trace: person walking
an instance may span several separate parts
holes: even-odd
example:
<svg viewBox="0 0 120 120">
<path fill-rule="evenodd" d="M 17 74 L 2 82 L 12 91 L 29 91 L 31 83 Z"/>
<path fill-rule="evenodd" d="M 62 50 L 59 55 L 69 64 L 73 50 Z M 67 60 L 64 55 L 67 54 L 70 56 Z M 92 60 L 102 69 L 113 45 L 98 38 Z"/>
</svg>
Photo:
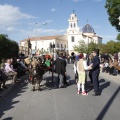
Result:
<svg viewBox="0 0 120 120">
<path fill-rule="evenodd" d="M 55 71 L 58 75 L 58 79 L 56 87 L 61 88 L 65 87 L 64 84 L 64 76 L 66 73 L 66 67 L 65 63 L 63 59 L 63 53 L 60 53 L 58 58 L 56 59 L 54 63 L 55 65 Z"/>
<path fill-rule="evenodd" d="M 92 53 L 93 57 L 91 64 L 92 62 L 92 67 L 91 65 L 92 69 L 92 77 L 94 90 L 95 94 L 92 95 L 95 96 L 101 95 L 100 91 L 99 90 L 99 79 L 98 81 L 100 70 L 100 60 L 98 54 L 97 56 L 97 51 L 95 48 L 95 51 L 94 49 Z"/>
</svg>

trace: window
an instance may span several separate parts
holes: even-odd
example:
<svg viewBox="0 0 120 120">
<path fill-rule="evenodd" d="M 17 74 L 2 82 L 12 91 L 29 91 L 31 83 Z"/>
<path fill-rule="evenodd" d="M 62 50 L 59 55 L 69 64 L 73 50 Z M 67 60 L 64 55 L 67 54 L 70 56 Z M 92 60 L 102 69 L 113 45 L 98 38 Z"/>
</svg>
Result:
<svg viewBox="0 0 120 120">
<path fill-rule="evenodd" d="M 57 48 L 59 48 L 59 44 L 57 44 Z"/>
<path fill-rule="evenodd" d="M 74 22 L 74 27 L 76 27 L 76 24 Z"/>
<path fill-rule="evenodd" d="M 74 36 L 71 37 L 71 42 L 74 42 Z"/>
</svg>

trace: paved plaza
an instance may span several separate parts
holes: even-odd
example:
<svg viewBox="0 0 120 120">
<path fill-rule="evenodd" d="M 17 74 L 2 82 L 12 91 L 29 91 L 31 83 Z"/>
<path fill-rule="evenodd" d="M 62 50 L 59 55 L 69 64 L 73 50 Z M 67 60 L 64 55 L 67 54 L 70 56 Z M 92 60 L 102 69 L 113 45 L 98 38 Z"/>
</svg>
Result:
<svg viewBox="0 0 120 120">
<path fill-rule="evenodd" d="M 99 78 L 100 84 L 100 88 L 102 92 L 101 96 L 92 96 L 93 92 L 93 89 L 89 89 L 88 96 L 84 96 L 80 95 L 77 94 L 77 89 L 74 78 L 73 65 L 74 64 L 68 64 L 67 69 L 67 80 L 69 84 L 70 85 L 66 88 L 58 89 L 54 89 L 54 86 L 51 81 L 51 74 L 47 73 L 43 77 L 49 82 L 43 81 L 41 87 L 42 87 L 42 91 L 38 91 L 32 92 L 31 89 L 31 84 L 27 83 L 27 75 L 22 77 L 20 82 L 17 85 L 9 84 L 9 90 L 5 90 L 4 94 L 1 93 L 4 97 L 1 98 L 0 103 L 0 120 L 120 120 L 120 76 L 110 76 L 109 74 L 105 73 L 101 73 Z M 57 75 L 55 74 L 53 79 L 57 79 Z M 87 80 L 89 86 L 89 77 Z"/>
</svg>

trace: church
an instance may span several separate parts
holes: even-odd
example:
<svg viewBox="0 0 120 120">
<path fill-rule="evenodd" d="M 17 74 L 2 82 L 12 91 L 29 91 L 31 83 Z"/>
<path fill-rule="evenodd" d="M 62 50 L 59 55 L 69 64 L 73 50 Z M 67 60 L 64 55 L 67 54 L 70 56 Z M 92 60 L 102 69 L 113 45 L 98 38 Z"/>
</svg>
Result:
<svg viewBox="0 0 120 120">
<path fill-rule="evenodd" d="M 64 35 L 48 36 L 40 36 L 28 38 L 25 39 L 20 41 L 20 52 L 24 53 L 27 52 L 28 47 L 27 43 L 28 39 L 30 40 L 31 44 L 31 52 L 41 52 L 45 54 L 46 52 L 48 53 L 52 52 L 51 53 L 55 52 L 64 51 L 66 53 L 71 54 L 72 52 L 76 53 L 75 52 L 73 48 L 74 45 L 78 45 L 78 41 L 83 40 L 84 40 L 85 44 L 90 44 L 88 43 L 93 42 L 97 44 L 100 43 L 102 43 L 102 37 L 101 37 L 97 35 L 96 34 L 92 26 L 88 24 L 86 24 L 81 30 L 78 26 L 78 19 L 75 13 L 72 13 L 69 18 L 68 21 L 69 24 L 68 29 L 67 29 L 65 34 Z M 24 51 L 23 49 L 24 47 Z M 25 49 L 26 47 L 26 51 Z"/>
</svg>

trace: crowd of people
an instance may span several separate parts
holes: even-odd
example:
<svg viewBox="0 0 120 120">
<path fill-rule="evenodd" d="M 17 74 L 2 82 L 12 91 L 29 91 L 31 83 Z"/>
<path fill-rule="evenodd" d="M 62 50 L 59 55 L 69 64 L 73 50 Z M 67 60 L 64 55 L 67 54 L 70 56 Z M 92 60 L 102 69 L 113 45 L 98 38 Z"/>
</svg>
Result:
<svg viewBox="0 0 120 120">
<path fill-rule="evenodd" d="M 5 85 L 7 78 L 8 80 L 10 75 L 12 77 L 12 81 L 13 83 L 17 83 L 19 79 L 20 76 L 24 75 L 27 70 L 27 68 L 24 62 L 24 59 L 18 59 L 14 58 L 16 59 L 9 58 L 11 59 L 3 60 L 2 61 L 2 62 L 0 66 L 1 67 L 0 70 L 0 91 L 3 91 L 3 89 L 7 89 L 6 83 Z"/>
<path fill-rule="evenodd" d="M 63 56 L 63 53 L 59 53 L 59 54 L 54 61 L 53 57 L 51 60 L 50 56 L 45 58 L 44 63 L 49 68 L 51 67 L 51 63 L 54 71 L 54 72 L 58 74 L 58 79 L 56 79 L 54 85 L 55 83 L 56 88 L 63 88 L 68 86 L 69 84 L 67 83 L 66 76 L 67 75 L 66 70 L 66 66 L 71 63 L 73 64 L 75 76 L 75 80 L 77 85 L 77 94 L 88 95 L 86 88 L 86 85 L 87 73 L 89 74 L 89 78 L 91 83 L 90 86 L 94 88 L 94 96 L 96 96 L 101 95 L 99 83 L 99 77 L 100 71 L 108 73 L 112 75 L 116 75 L 117 73 L 116 67 L 120 67 L 120 59 L 115 56 L 113 61 L 110 56 L 106 54 L 101 54 L 101 56 L 98 56 L 97 54 L 97 50 L 93 50 L 91 54 L 85 56 L 85 55 L 80 53 L 80 54 L 69 56 Z M 6 82 L 6 78 L 7 80 L 8 76 L 13 76 L 13 78 L 12 82 L 17 83 L 19 79 L 19 77 L 25 74 L 28 69 L 27 65 L 25 63 L 24 59 L 14 59 L 10 58 L 12 59 L 3 60 L 1 65 L 0 72 L 0 91 L 4 90 L 2 89 L 7 89 Z"/>
<path fill-rule="evenodd" d="M 106 54 L 101 54 L 99 57 L 96 50 L 95 49 L 92 53 L 86 56 L 82 55 L 84 54 L 79 54 L 77 55 L 74 63 L 74 67 L 75 79 L 77 84 L 78 94 L 82 93 L 82 95 L 88 95 L 88 94 L 85 88 L 86 82 L 87 72 L 91 83 L 89 86 L 94 88 L 94 92 L 95 92 L 94 96 L 97 96 L 101 94 L 99 87 L 99 82 L 98 78 L 99 78 L 100 71 L 103 72 L 109 73 L 111 75 L 116 75 L 118 74 L 118 70 L 120 70 L 120 61 L 119 56 L 116 55 L 118 54 L 115 54 L 113 60 L 111 56 L 110 58 L 110 55 Z"/>
</svg>

